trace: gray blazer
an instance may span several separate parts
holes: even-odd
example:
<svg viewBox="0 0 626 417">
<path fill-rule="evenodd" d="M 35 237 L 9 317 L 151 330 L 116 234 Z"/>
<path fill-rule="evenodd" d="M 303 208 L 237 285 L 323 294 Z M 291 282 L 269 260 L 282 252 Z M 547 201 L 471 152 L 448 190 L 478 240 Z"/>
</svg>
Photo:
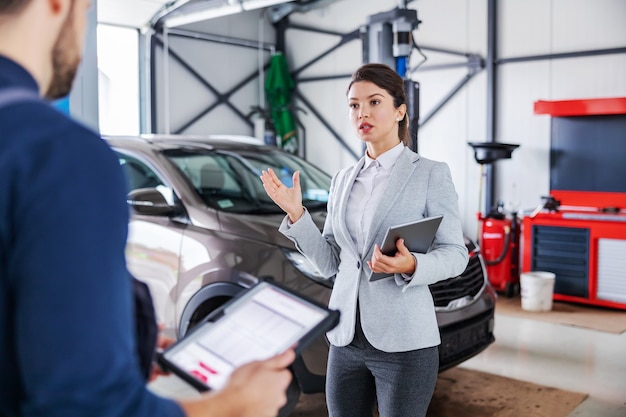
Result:
<svg viewBox="0 0 626 417">
<path fill-rule="evenodd" d="M 468 263 L 468 254 L 464 241 L 458 207 L 458 199 L 447 164 L 420 157 L 408 148 L 404 148 L 391 172 L 388 185 L 375 212 L 363 256 L 359 256 L 346 225 L 346 208 L 353 183 L 364 163 L 364 157 L 354 166 L 341 170 L 333 177 L 328 205 L 328 216 L 321 234 L 307 211 L 296 223 L 289 225 L 286 216 L 279 230 L 295 243 L 297 249 L 309 259 L 326 278 L 336 276 L 329 307 L 340 310 L 341 320 L 337 327 L 327 334 L 330 343 L 336 346 L 346 346 L 353 340 L 356 322 L 357 300 L 364 334 L 374 347 L 385 352 L 400 352 L 435 346 L 441 343 L 432 297 L 427 285 L 461 274 Z M 386 230 L 390 226 L 443 213 L 443 219 L 437 232 L 432 249 L 428 254 L 414 253 L 418 265 L 410 282 L 405 281 L 400 274 L 369 283 L 367 260 L 371 259 L 375 243 L 381 244 Z"/>
</svg>

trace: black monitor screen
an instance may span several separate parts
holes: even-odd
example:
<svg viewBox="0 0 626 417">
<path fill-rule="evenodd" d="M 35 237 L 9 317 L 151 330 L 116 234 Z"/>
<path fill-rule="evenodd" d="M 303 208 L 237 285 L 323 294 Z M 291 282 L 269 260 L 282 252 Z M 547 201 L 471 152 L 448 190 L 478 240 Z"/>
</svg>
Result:
<svg viewBox="0 0 626 417">
<path fill-rule="evenodd" d="M 626 192 L 626 115 L 610 115 L 606 116 L 552 117 L 552 122 L 550 166 L 550 190 L 609 192 Z"/>
</svg>

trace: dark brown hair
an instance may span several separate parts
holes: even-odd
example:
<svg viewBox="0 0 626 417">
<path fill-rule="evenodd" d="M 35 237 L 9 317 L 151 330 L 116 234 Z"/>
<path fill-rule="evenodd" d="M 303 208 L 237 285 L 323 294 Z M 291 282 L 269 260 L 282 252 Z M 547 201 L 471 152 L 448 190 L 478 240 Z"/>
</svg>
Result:
<svg viewBox="0 0 626 417">
<path fill-rule="evenodd" d="M 362 66 L 353 73 L 347 92 L 348 92 L 354 83 L 364 81 L 368 81 L 373 83 L 383 89 L 393 97 L 394 103 L 394 107 L 397 108 L 406 103 L 406 94 L 403 79 L 392 69 L 386 65 L 377 63 L 370 63 Z M 407 146 L 409 141 L 408 118 L 406 112 L 403 118 L 398 125 L 398 135 L 402 143 Z"/>
</svg>

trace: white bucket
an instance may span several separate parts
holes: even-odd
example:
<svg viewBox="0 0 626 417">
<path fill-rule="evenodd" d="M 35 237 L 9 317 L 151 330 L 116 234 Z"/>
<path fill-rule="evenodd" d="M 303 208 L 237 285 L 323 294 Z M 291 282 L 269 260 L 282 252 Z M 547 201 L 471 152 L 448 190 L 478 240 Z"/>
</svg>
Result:
<svg viewBox="0 0 626 417">
<path fill-rule="evenodd" d="M 550 311 L 552 308 L 552 303 L 555 279 L 555 274 L 550 272 L 537 271 L 522 273 L 520 277 L 521 291 L 521 302 L 523 310 L 532 311 Z"/>
</svg>

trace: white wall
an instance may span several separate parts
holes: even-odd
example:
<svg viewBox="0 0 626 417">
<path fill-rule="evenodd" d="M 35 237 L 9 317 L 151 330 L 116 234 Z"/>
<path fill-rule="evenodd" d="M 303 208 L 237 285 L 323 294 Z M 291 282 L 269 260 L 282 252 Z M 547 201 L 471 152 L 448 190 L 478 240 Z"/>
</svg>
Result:
<svg viewBox="0 0 626 417">
<path fill-rule="evenodd" d="M 98 54 L 99 124 L 101 135 L 135 135 L 139 133 L 139 73 L 138 50 L 138 30 L 101 24 L 97 26 L 98 40 L 97 48 Z"/>
<path fill-rule="evenodd" d="M 504 201 L 509 209 L 532 209 L 540 203 L 540 197 L 549 193 L 550 117 L 533 114 L 533 103 L 538 100 L 551 100 L 626 96 L 626 54 L 534 61 L 498 65 L 495 141 L 520 144 L 511 159 L 497 162 L 495 199 Z M 621 47 L 626 46 L 626 0 L 498 0 L 498 58 L 505 58 Z M 486 141 L 487 89 L 486 70 L 477 75 L 438 113 L 419 132 L 419 151 L 423 156 L 447 162 L 451 168 L 467 235 L 476 236 L 476 212 L 480 210 L 480 169 L 467 142 Z M 487 57 L 487 0 L 421 0 L 410 2 L 409 7 L 416 8 L 422 21 L 415 33 L 417 44 L 474 53 Z M 339 0 L 331 5 L 302 14 L 292 14 L 290 22 L 346 33 L 356 29 L 367 21 L 367 16 L 395 8 L 399 2 L 392 0 Z M 348 123 L 345 93 L 349 78 L 339 80 L 301 83 L 299 89 L 357 154 L 362 154 L 362 144 L 355 137 Z M 188 42 L 189 46 L 181 46 L 182 53 L 217 86 L 225 89 L 253 66 L 256 55 L 245 57 L 233 47 L 212 49 Z M 332 173 L 356 161 L 313 115 L 299 114 L 306 127 L 306 159 Z M 172 126 L 212 101 L 213 96 L 174 66 L 171 90 Z M 421 116 L 427 114 L 468 71 L 462 68 L 436 71 L 419 71 L 412 77 L 421 84 Z M 290 29 L 287 33 L 287 56 L 291 69 L 295 70 L 338 41 L 337 37 Z M 361 46 L 358 40 L 344 46 L 301 73 L 301 77 L 352 73 L 361 63 Z M 239 16 L 207 22 L 201 29 L 211 33 L 221 32 L 257 40 L 258 16 L 247 13 Z M 200 121 L 186 133 L 252 133 L 225 109 Z M 258 103 L 258 85 L 253 85 L 235 99 L 242 110 Z M 424 66 L 442 63 L 465 62 L 457 57 L 425 51 L 428 59 Z M 265 41 L 273 36 L 268 28 Z"/>
</svg>

